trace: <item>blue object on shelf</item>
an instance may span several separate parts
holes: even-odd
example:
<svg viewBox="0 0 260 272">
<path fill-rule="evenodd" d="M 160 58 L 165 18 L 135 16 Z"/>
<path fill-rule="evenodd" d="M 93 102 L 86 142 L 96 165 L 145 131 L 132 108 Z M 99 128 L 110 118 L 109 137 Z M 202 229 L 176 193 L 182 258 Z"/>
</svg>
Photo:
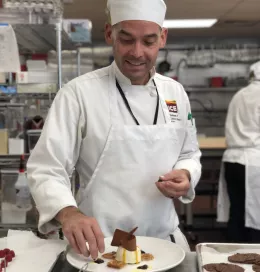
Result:
<svg viewBox="0 0 260 272">
<path fill-rule="evenodd" d="M 1 93 L 8 94 L 12 94 L 17 93 L 17 90 L 15 86 L 6 86 L 0 85 L 0 95 Z"/>
</svg>

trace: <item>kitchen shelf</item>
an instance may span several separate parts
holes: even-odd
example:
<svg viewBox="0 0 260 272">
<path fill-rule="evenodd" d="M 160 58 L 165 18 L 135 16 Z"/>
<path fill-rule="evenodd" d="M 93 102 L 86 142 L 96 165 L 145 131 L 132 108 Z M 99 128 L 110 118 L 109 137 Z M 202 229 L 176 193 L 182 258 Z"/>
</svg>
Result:
<svg viewBox="0 0 260 272">
<path fill-rule="evenodd" d="M 31 98 L 46 99 L 53 98 L 55 97 L 57 93 L 12 93 L 10 94 L 0 93 L 0 100 L 3 99 L 11 99 L 15 97 L 21 98 L 25 97 L 27 98 Z"/>
<path fill-rule="evenodd" d="M 7 170 L 14 169 L 19 169 L 20 159 L 20 157 L 21 155 L 6 154 L 8 155 L 0 155 L 0 169 L 9 169 Z M 27 160 L 29 158 L 29 154 L 25 154 L 25 159 Z"/>
<path fill-rule="evenodd" d="M 19 52 L 24 53 L 46 53 L 51 50 L 56 50 L 57 39 L 56 35 L 56 25 L 52 24 L 21 24 L 17 25 L 15 24 L 11 24 L 15 32 L 19 49 Z M 62 30 L 61 41 L 62 50 L 75 50 L 79 46 L 89 46 L 89 44 L 75 44 L 64 30 Z"/>
<path fill-rule="evenodd" d="M 184 86 L 185 91 L 188 92 L 236 92 L 246 86 L 240 86 L 224 87 L 215 87 L 217 88 L 211 87 L 191 87 L 187 86 L 187 87 Z"/>
</svg>

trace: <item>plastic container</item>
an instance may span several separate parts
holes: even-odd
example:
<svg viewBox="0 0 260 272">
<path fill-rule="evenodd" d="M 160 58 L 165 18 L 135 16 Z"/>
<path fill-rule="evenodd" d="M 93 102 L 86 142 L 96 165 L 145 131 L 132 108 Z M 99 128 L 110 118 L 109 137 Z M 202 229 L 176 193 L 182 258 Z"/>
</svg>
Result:
<svg viewBox="0 0 260 272">
<path fill-rule="evenodd" d="M 18 207 L 18 209 L 24 211 L 28 211 L 32 208 L 32 204 L 30 190 L 28 184 L 27 175 L 26 177 L 25 170 L 25 159 L 24 155 L 21 155 L 20 160 L 20 165 L 19 172 L 17 180 L 15 184 L 16 200 L 16 207 Z"/>
<path fill-rule="evenodd" d="M 22 224 L 27 225 L 28 221 L 32 221 L 34 223 L 36 219 L 36 216 L 34 219 L 34 214 L 32 219 L 29 217 L 28 212 L 31 213 L 32 209 L 31 210 L 18 208 L 16 205 L 16 197 L 15 184 L 17 181 L 19 171 L 15 169 L 1 169 L 0 174 L 1 172 L 1 223 L 4 224 L 17 224 L 21 225 Z"/>
<path fill-rule="evenodd" d="M 1 213 L 2 211 L 1 218 L 1 223 L 4 224 L 26 224 L 27 210 L 25 209 L 17 208 L 15 204 L 4 202 L 3 204 L 2 202 L 2 206 Z"/>
<path fill-rule="evenodd" d="M 225 79 L 221 77 L 211 77 L 210 80 L 210 87 L 223 87 L 225 84 L 224 85 Z"/>
<path fill-rule="evenodd" d="M 41 129 L 39 130 L 27 130 L 28 139 L 28 143 L 29 153 L 31 153 L 31 152 L 37 143 L 42 131 Z"/>
</svg>

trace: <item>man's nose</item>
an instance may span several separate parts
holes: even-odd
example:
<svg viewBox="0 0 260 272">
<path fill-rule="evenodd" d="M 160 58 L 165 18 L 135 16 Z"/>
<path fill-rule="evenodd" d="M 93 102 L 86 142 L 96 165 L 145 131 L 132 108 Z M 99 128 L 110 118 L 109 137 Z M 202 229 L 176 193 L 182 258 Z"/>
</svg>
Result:
<svg viewBox="0 0 260 272">
<path fill-rule="evenodd" d="M 135 42 L 132 46 L 132 48 L 131 53 L 133 57 L 138 58 L 142 57 L 143 55 L 143 47 L 141 43 L 139 42 Z"/>
</svg>

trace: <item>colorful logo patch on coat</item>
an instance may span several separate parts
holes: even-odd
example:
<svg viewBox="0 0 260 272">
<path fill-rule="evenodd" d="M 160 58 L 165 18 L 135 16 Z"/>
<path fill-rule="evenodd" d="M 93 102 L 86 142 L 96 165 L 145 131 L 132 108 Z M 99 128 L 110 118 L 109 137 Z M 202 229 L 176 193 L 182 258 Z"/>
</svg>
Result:
<svg viewBox="0 0 260 272">
<path fill-rule="evenodd" d="M 177 113 L 178 111 L 178 109 L 177 104 L 175 100 L 166 100 L 166 103 L 170 113 Z"/>
</svg>

